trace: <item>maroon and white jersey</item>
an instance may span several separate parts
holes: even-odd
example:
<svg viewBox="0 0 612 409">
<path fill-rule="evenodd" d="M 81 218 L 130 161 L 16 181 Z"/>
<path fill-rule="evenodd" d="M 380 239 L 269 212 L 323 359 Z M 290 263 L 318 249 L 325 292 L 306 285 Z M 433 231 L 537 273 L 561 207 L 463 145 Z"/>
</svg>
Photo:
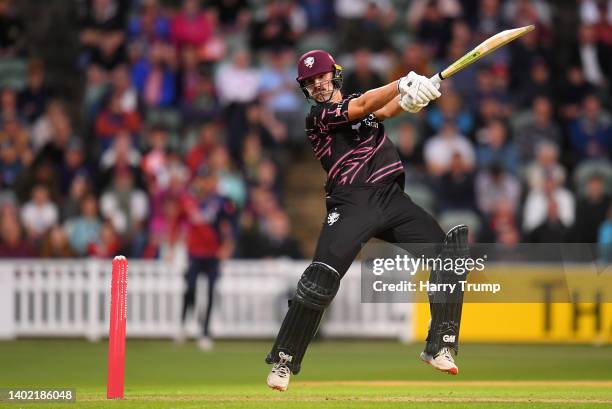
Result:
<svg viewBox="0 0 612 409">
<path fill-rule="evenodd" d="M 348 116 L 349 100 L 360 95 L 352 94 L 341 101 L 318 104 L 312 107 L 306 119 L 306 130 L 307 136 L 311 143 L 315 156 L 319 160 L 327 173 L 326 192 L 331 193 L 334 187 L 342 185 L 361 186 L 384 184 L 397 179 L 403 188 L 404 171 L 400 158 L 395 147 L 386 135 L 383 124 L 372 114 L 359 120 L 349 121 Z"/>
</svg>

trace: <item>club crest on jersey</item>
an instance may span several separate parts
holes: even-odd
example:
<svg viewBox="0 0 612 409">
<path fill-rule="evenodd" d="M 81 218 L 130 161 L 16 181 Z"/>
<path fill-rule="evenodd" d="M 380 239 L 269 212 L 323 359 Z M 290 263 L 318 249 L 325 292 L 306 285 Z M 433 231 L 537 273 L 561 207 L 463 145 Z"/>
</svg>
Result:
<svg viewBox="0 0 612 409">
<path fill-rule="evenodd" d="M 327 224 L 331 226 L 332 225 L 336 222 L 337 222 L 340 216 L 340 214 L 335 210 L 334 210 L 328 214 L 327 219 Z"/>
<path fill-rule="evenodd" d="M 311 57 L 307 57 L 304 61 L 305 66 L 308 68 L 312 68 L 315 62 L 314 57 L 310 56 Z"/>
</svg>

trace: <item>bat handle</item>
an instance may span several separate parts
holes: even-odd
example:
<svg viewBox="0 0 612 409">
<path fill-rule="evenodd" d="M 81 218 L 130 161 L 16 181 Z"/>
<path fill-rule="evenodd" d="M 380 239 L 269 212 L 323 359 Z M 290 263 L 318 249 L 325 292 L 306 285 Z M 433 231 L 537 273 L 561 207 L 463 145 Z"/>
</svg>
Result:
<svg viewBox="0 0 612 409">
<path fill-rule="evenodd" d="M 430 80 L 434 85 L 438 85 L 444 78 L 442 77 L 441 73 L 438 73 L 436 74 L 430 78 Z"/>
</svg>

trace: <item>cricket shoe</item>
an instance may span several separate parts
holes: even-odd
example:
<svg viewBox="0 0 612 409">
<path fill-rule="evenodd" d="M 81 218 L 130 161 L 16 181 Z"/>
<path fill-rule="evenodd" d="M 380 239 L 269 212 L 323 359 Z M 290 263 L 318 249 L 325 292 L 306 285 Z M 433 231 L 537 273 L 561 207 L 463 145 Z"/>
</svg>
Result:
<svg viewBox="0 0 612 409">
<path fill-rule="evenodd" d="M 426 363 L 431 365 L 440 371 L 447 373 L 451 375 L 458 375 L 458 368 L 455 363 L 452 354 L 451 350 L 447 347 L 443 347 L 435 356 L 435 357 L 423 351 L 420 355 L 420 359 Z"/>
<path fill-rule="evenodd" d="M 292 356 L 286 354 L 280 351 L 279 355 L 280 361 L 274 364 L 267 378 L 267 385 L 271 388 L 282 392 L 287 390 L 291 374 L 291 370 L 289 368 L 286 364 L 287 362 L 291 362 Z"/>
<path fill-rule="evenodd" d="M 201 336 L 203 337 L 198 338 L 197 343 L 198 348 L 202 351 L 206 351 L 207 352 L 212 350 L 214 346 L 214 342 L 213 341 L 210 337 L 206 336 Z"/>
</svg>

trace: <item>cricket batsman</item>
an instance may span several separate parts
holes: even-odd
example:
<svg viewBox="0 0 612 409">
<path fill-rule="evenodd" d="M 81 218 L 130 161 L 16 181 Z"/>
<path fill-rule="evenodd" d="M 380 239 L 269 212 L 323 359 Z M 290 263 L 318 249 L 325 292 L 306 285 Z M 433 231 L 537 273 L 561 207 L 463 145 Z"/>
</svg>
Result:
<svg viewBox="0 0 612 409">
<path fill-rule="evenodd" d="M 432 216 L 414 203 L 404 191 L 404 170 L 396 149 L 385 133 L 383 121 L 406 111 L 414 114 L 442 95 L 437 87 L 427 78 L 412 72 L 398 80 L 361 94 L 342 96 L 342 68 L 328 52 L 314 49 L 300 57 L 297 64 L 298 82 L 307 99 L 315 102 L 306 118 L 306 133 L 315 155 L 327 173 L 325 188 L 327 213 L 312 262 L 306 269 L 298 282 L 296 291 L 266 362 L 273 365 L 267 379 L 268 387 L 284 392 L 288 387 L 291 374 L 299 373 L 303 357 L 309 344 L 315 335 L 324 313 L 338 291 L 341 280 L 358 253 L 362 244 L 375 237 L 391 243 L 433 243 L 437 246 L 429 256 L 462 257 L 467 250 L 467 227 L 461 224 L 445 234 Z M 425 348 L 419 358 L 441 371 L 455 375 L 459 372 L 452 356 L 457 353 L 463 293 L 451 295 L 429 293 L 431 320 Z M 460 280 L 459 276 L 431 270 L 430 282 L 437 283 Z"/>
</svg>

